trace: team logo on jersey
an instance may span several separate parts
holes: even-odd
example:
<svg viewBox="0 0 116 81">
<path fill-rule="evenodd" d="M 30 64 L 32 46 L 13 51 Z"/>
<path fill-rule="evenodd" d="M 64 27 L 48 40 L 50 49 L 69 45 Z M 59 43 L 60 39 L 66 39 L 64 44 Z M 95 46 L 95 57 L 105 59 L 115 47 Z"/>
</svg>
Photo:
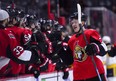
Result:
<svg viewBox="0 0 116 81">
<path fill-rule="evenodd" d="M 84 48 L 83 48 L 78 45 L 76 45 L 74 51 L 74 57 L 76 61 L 82 62 L 86 60 L 87 56 L 87 54 L 85 52 Z"/>
<path fill-rule="evenodd" d="M 31 39 L 31 35 L 29 34 L 25 34 L 24 36 L 25 42 L 29 41 Z"/>
</svg>

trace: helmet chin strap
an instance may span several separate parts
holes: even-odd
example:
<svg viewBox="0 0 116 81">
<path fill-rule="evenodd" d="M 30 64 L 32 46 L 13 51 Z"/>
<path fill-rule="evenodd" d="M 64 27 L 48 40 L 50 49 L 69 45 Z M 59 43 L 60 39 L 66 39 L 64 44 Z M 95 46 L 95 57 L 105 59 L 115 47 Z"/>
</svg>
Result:
<svg viewBox="0 0 116 81">
<path fill-rule="evenodd" d="M 74 32 L 76 33 L 76 37 L 78 37 L 81 33 L 82 35 L 82 28 L 81 26 L 78 32 Z"/>
</svg>

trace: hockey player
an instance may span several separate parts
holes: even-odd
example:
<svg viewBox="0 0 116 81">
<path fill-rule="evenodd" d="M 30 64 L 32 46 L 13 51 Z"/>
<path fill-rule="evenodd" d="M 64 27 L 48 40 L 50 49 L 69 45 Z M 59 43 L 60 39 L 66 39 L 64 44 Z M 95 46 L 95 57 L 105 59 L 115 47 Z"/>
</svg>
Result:
<svg viewBox="0 0 116 81">
<path fill-rule="evenodd" d="M 32 31 L 28 28 L 19 27 L 19 25 L 21 21 L 21 19 L 19 15 L 20 15 L 22 14 L 18 12 L 20 11 L 13 9 L 12 9 L 9 11 L 10 17 L 7 29 L 13 32 L 16 37 L 17 40 L 20 44 L 22 46 L 26 49 L 28 44 L 29 43 L 31 39 Z M 19 19 L 18 20 L 18 18 L 19 18 Z"/>
<path fill-rule="evenodd" d="M 17 43 L 17 41 L 14 34 L 13 35 L 12 31 L 10 31 L 7 29 L 6 28 L 7 23 L 8 25 L 9 19 L 9 15 L 6 11 L 1 9 L 0 12 L 0 40 L 1 38 L 0 44 L 1 42 L 0 46 L 0 50 L 1 48 L 0 53 L 0 57 L 1 63 L 0 61 L 1 67 L 0 65 L 0 70 L 2 70 L 2 71 L 1 75 L 2 74 L 6 73 L 7 75 L 7 70 L 9 69 L 10 61 L 11 60 L 12 60 L 17 63 L 26 64 L 28 64 L 38 62 L 39 58 L 38 53 L 37 54 L 36 49 L 32 48 L 32 50 L 31 48 L 32 52 L 27 50 L 23 50 L 25 49 L 21 46 L 20 45 L 18 41 Z"/>
<path fill-rule="evenodd" d="M 116 45 L 114 44 L 113 46 L 111 43 L 111 38 L 108 36 L 103 36 L 103 40 L 105 44 L 106 44 L 108 49 L 108 53 L 106 57 L 106 61 L 105 59 L 106 62 L 105 63 L 107 68 L 106 72 L 107 70 L 107 73 L 108 81 L 116 81 L 116 70 L 115 72 L 116 66 L 116 55 L 115 57 L 116 51 Z"/>
<path fill-rule="evenodd" d="M 7 10 L 10 16 L 8 25 L 6 26 L 8 26 L 7 29 L 11 31 L 12 31 L 16 38 L 19 44 L 20 45 L 25 49 L 27 49 L 27 46 L 29 46 L 29 41 L 30 43 L 32 33 L 30 29 L 28 28 L 29 29 L 20 27 L 19 26 L 21 20 L 19 19 L 21 19 L 20 15 L 22 15 L 21 11 L 19 10 L 14 9 L 10 8 L 8 9 Z M 11 71 L 11 74 L 16 75 L 20 74 L 24 74 L 25 72 L 25 64 L 21 64 L 15 63 L 15 68 L 16 66 L 18 70 L 16 71 L 12 70 L 10 70 L 15 72 L 12 73 Z"/>
<path fill-rule="evenodd" d="M 74 61 L 73 66 L 73 76 L 74 80 L 72 81 L 101 81 L 98 76 L 99 76 L 98 74 L 97 76 L 96 70 L 92 61 L 92 60 L 91 56 L 93 55 L 96 65 L 97 69 L 98 69 L 100 76 L 102 80 L 102 81 L 106 81 L 106 79 L 104 73 L 104 68 L 102 62 L 95 56 L 98 55 L 102 56 L 106 54 L 107 49 L 105 44 L 103 43 L 102 42 L 101 38 L 99 34 L 96 30 L 90 29 L 85 29 L 84 26 L 80 27 L 79 25 L 78 18 L 78 14 L 76 11 L 70 18 L 70 23 L 75 33 L 70 39 L 68 42 L 70 48 L 73 52 Z M 88 42 L 88 44 L 85 43 Z"/>
<path fill-rule="evenodd" d="M 10 15 L 10 20 L 8 26 L 8 28 L 7 29 L 13 32 L 16 37 L 17 41 L 21 44 L 20 45 L 24 47 L 24 49 L 28 49 L 28 50 L 32 48 L 30 47 L 37 47 L 35 48 L 39 51 L 42 51 L 38 48 L 42 48 L 37 45 L 40 45 L 40 42 L 36 41 L 34 41 L 32 40 L 36 37 L 32 37 L 35 36 L 35 34 L 37 34 L 37 35 L 41 33 L 37 32 L 38 33 L 34 32 L 36 31 L 34 20 L 35 20 L 34 17 L 35 19 L 34 15 L 25 15 L 24 17 L 27 21 L 25 22 L 28 27 L 22 28 L 23 27 L 19 27 L 20 22 L 22 22 L 22 20 L 20 20 L 24 18 L 21 18 L 20 17 L 21 13 L 18 12 L 20 11 L 15 9 L 11 9 L 10 8 L 9 13 L 11 16 Z M 47 63 L 47 58 L 43 58 L 42 56 L 43 55 L 39 53 L 41 52 L 38 52 L 40 57 L 41 57 L 41 62 L 43 62 L 39 64 L 38 62 L 38 64 L 36 63 L 37 64 L 27 65 L 25 68 L 25 65 L 23 64 L 16 64 L 21 66 L 18 67 L 17 65 L 17 69 L 20 68 L 22 69 L 18 71 L 20 72 L 16 74 L 22 73 L 26 73 L 24 72 L 29 73 L 33 73 L 35 77 L 38 77 L 40 75 L 40 71 L 42 67 L 42 70 Z M 39 68 L 40 68 L 40 70 L 36 69 Z M 37 37 L 40 38 L 42 37 Z M 39 40 L 38 38 L 37 40 Z M 26 68 L 26 70 L 24 69 Z"/>
<path fill-rule="evenodd" d="M 69 38 L 68 33 L 65 26 L 59 25 L 59 27 L 58 28 L 61 33 L 60 40 L 58 40 L 62 42 L 61 47 L 63 47 L 64 50 L 66 50 L 68 46 L 68 44 Z M 67 79 L 69 75 L 69 71 L 68 73 L 70 67 L 65 64 L 62 60 L 62 58 L 61 61 L 59 64 L 56 64 L 56 70 L 59 66 L 61 71 L 62 70 L 64 75 L 63 76 L 62 78 L 65 79 Z M 59 53 L 58 54 L 60 57 L 61 58 L 63 53 L 62 51 Z M 59 48 L 60 48 L 60 47 L 59 46 Z"/>
<path fill-rule="evenodd" d="M 65 36 L 63 26 L 59 25 L 56 25 L 59 27 L 56 28 L 55 26 L 53 29 L 53 22 L 52 24 L 51 20 L 47 20 L 47 21 L 44 25 L 42 29 L 42 31 L 45 37 L 45 41 L 47 42 L 48 48 L 47 55 L 50 60 L 49 61 L 49 66 L 48 70 L 49 72 L 52 71 L 53 72 L 55 70 L 59 71 L 59 70 L 63 71 L 64 75 L 63 74 L 63 79 L 67 79 L 69 74 L 68 72 L 68 68 L 67 67 L 62 60 L 61 55 L 62 57 L 62 54 L 66 55 L 62 52 L 59 53 L 60 49 L 62 49 L 64 44 L 68 44 L 66 42 L 68 41 L 64 42 L 65 38 L 64 40 Z M 61 29 L 62 26 L 62 31 Z"/>
<path fill-rule="evenodd" d="M 39 25 L 35 24 L 35 20 L 32 16 L 34 15 L 31 16 L 31 15 L 27 17 L 27 22 L 28 20 L 27 25 L 29 28 L 30 29 L 31 29 L 33 33 L 32 32 L 31 41 L 31 45 L 35 46 L 33 45 L 37 46 L 39 54 L 41 58 L 40 61 L 41 59 L 41 63 L 35 63 L 31 65 L 28 65 L 27 70 L 26 72 L 29 73 L 34 73 L 35 78 L 37 78 L 41 72 L 45 72 L 48 68 L 48 58 L 45 56 L 46 54 L 47 49 L 44 35 L 42 33 L 36 26 L 37 26 Z"/>
</svg>

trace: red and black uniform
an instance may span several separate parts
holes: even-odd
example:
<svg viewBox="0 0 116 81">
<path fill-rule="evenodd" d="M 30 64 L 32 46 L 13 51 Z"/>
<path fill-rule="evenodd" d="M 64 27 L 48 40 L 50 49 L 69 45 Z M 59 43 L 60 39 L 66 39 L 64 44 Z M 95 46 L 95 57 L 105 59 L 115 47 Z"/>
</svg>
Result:
<svg viewBox="0 0 116 81">
<path fill-rule="evenodd" d="M 6 28 L 11 31 L 12 31 L 16 38 L 19 44 L 25 49 L 27 47 L 29 42 L 30 42 L 32 33 L 30 29 L 23 28 L 15 26 L 10 27 Z M 20 71 L 14 74 L 25 73 L 25 65 L 23 64 L 16 64 L 15 62 L 15 67 L 16 65 L 18 70 L 19 69 L 18 71 Z M 16 71 L 15 70 L 15 72 L 16 72 Z"/>
<path fill-rule="evenodd" d="M 81 32 L 81 34 L 74 34 L 70 39 L 68 43 L 70 48 L 73 52 L 74 61 L 73 64 L 73 75 L 74 81 L 81 81 L 79 80 L 85 81 L 83 80 L 87 81 L 85 80 L 90 81 L 87 79 L 93 78 L 97 76 L 97 74 L 92 61 L 91 56 L 90 56 L 85 53 L 86 42 L 87 40 L 89 45 L 91 43 L 95 43 L 99 46 L 100 52 L 97 54 L 103 56 L 105 54 L 105 50 L 101 44 L 102 42 L 101 38 L 97 31 L 96 31 L 92 29 L 87 29 L 89 30 L 85 30 L 84 33 L 86 37 L 86 41 L 84 38 L 84 36 Z M 102 63 L 94 54 L 94 59 L 96 63 L 98 70 L 100 74 L 104 74 L 104 68 Z"/>
<path fill-rule="evenodd" d="M 64 74 L 62 78 L 65 79 L 67 79 L 69 74 L 68 72 L 69 68 L 68 67 L 62 60 L 62 55 L 66 56 L 64 55 L 68 53 L 63 54 L 65 53 L 63 51 L 67 49 L 68 44 L 67 43 L 68 39 L 66 42 L 66 36 L 63 40 L 62 38 L 62 34 L 61 31 L 52 31 L 50 34 L 48 31 L 45 37 L 47 36 L 48 39 L 46 40 L 48 44 L 48 49 L 49 55 L 50 53 L 51 55 L 51 59 L 52 63 L 49 64 L 49 71 L 57 70 L 58 72 L 59 70 L 63 71 L 63 75 Z M 51 47 L 53 49 L 50 49 L 49 48 Z M 50 50 L 52 51 L 49 52 L 49 51 Z M 57 57 L 54 56 L 58 55 L 57 56 Z"/>
<path fill-rule="evenodd" d="M 8 27 L 7 29 L 11 31 L 12 31 L 15 36 L 17 40 L 20 44 L 21 46 L 25 47 L 25 46 L 31 39 L 32 31 L 30 29 L 18 27 L 16 26 L 12 26 L 14 27 Z"/>
<path fill-rule="evenodd" d="M 13 64 L 16 65 L 16 63 L 26 64 L 31 63 L 33 63 L 37 61 L 37 57 L 34 53 L 33 55 L 32 52 L 27 50 L 24 50 L 22 46 L 21 47 L 18 41 L 17 43 L 17 40 L 15 36 L 12 32 L 13 31 L 10 31 L 2 26 L 1 24 L 0 27 L 0 50 L 1 48 L 0 53 L 0 60 L 2 61 L 1 64 L 2 66 L 0 66 L 0 71 L 1 69 L 3 73 L 3 69 L 4 67 L 7 69 L 4 69 L 4 73 L 9 67 L 10 66 L 14 65 L 12 64 L 14 63 L 11 61 L 17 62 Z M 2 65 L 3 63 L 4 65 Z"/>
<path fill-rule="evenodd" d="M 33 65 L 28 65 L 27 68 L 27 73 L 33 73 L 36 79 L 39 75 L 41 71 L 42 72 L 43 72 L 47 70 L 48 68 L 48 58 L 46 56 L 47 53 L 48 55 L 47 51 L 48 53 L 46 43 L 46 39 L 42 33 L 41 31 L 36 30 L 34 31 L 33 32 L 31 39 L 31 44 L 32 46 L 36 46 L 37 48 L 38 54 L 40 57 L 40 62 L 32 64 Z"/>
</svg>

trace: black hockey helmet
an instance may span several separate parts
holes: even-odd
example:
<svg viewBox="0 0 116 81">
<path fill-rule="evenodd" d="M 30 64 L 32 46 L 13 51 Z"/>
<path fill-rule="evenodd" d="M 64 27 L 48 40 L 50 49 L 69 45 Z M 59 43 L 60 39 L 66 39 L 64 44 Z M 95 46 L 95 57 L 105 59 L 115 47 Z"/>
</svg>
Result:
<svg viewBox="0 0 116 81">
<path fill-rule="evenodd" d="M 36 15 L 34 14 L 29 14 L 25 15 L 26 22 L 26 26 L 29 27 L 34 23 L 35 25 L 36 19 Z"/>
<path fill-rule="evenodd" d="M 20 17 L 20 18 L 24 17 L 25 14 L 23 10 L 21 9 L 16 8 L 14 9 L 9 6 L 6 8 L 7 13 L 8 12 L 11 18 L 12 17 Z"/>
<path fill-rule="evenodd" d="M 22 17 L 23 18 L 25 13 L 24 12 L 22 9 L 13 8 L 9 6 L 6 8 L 6 10 L 9 14 L 10 18 L 9 23 L 10 25 L 10 23 L 13 24 L 13 20 L 14 18 L 17 22 L 15 25 L 17 24 L 18 26 Z"/>
<path fill-rule="evenodd" d="M 46 20 L 45 24 L 47 25 L 45 26 L 49 26 L 52 27 L 53 25 L 53 20 Z"/>
<path fill-rule="evenodd" d="M 74 12 L 70 17 L 70 20 L 74 19 L 78 19 L 78 12 Z M 86 21 L 87 19 L 87 14 L 86 16 L 83 12 L 81 18 L 82 21 Z"/>
</svg>

